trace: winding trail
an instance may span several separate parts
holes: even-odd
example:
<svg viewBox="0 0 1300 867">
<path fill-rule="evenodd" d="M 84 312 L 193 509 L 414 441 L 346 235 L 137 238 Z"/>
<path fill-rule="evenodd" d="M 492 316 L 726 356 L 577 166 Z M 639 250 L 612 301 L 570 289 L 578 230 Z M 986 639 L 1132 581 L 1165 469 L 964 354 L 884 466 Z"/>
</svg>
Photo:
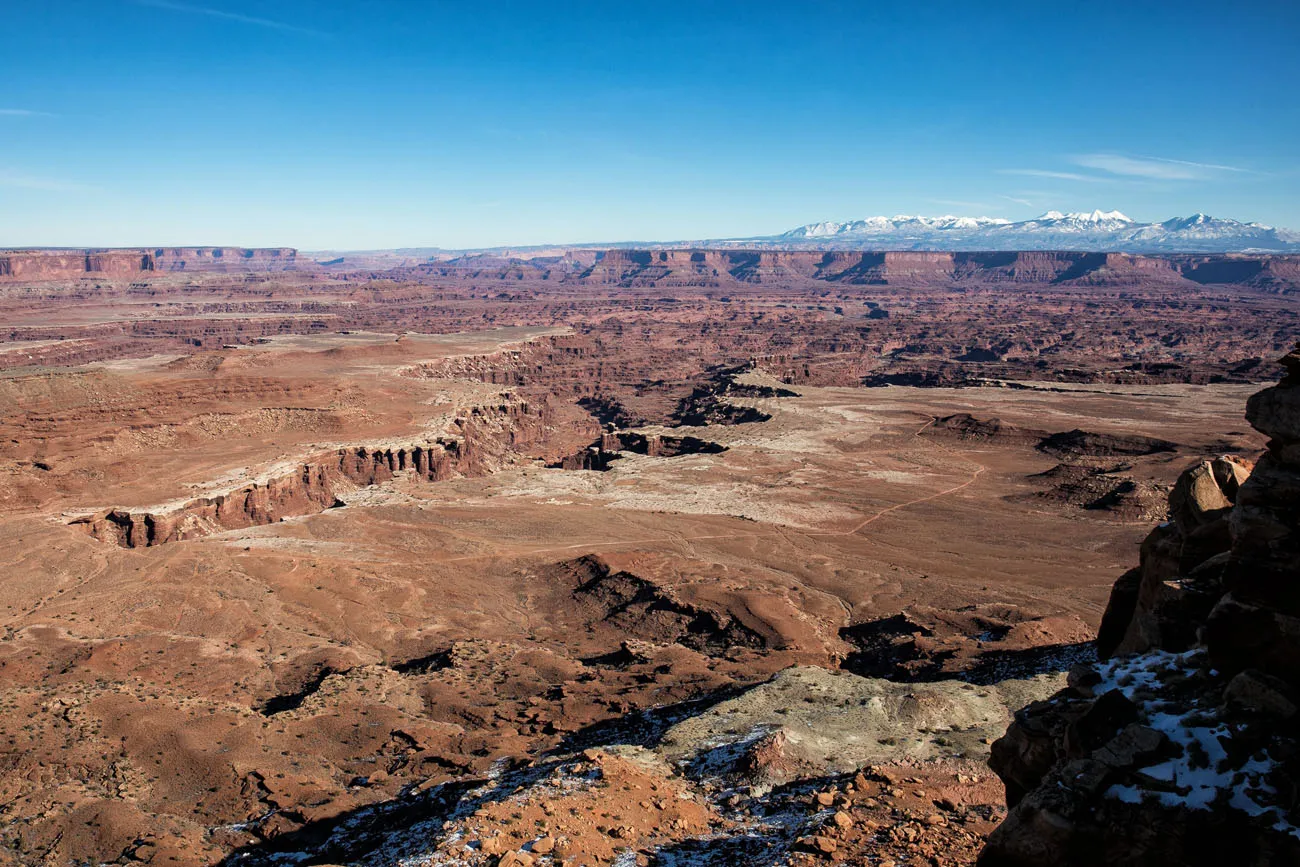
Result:
<svg viewBox="0 0 1300 867">
<path fill-rule="evenodd" d="M 988 468 L 971 459 L 967 453 L 960 452 L 942 443 L 936 442 L 937 447 L 958 456 L 977 467 L 964 482 L 941 491 L 884 508 L 868 516 L 852 527 L 842 530 L 806 531 L 784 528 L 754 533 L 733 533 L 629 539 L 606 542 L 587 542 L 533 549 L 513 555 L 497 553 L 472 555 L 450 558 L 441 562 L 460 562 L 514 556 L 522 557 L 566 552 L 575 550 L 648 544 L 703 541 L 729 539 L 786 537 L 790 534 L 805 537 L 845 537 L 854 535 L 881 518 L 898 511 L 958 493 L 974 484 Z M 937 422 L 937 418 L 932 417 L 912 435 L 918 437 Z"/>
<path fill-rule="evenodd" d="M 844 531 L 817 531 L 801 532 L 805 536 L 844 536 L 853 535 L 880 518 L 893 512 L 926 502 L 932 501 L 961 491 L 973 484 L 988 467 L 970 459 L 967 454 L 956 451 L 941 443 L 935 443 L 938 447 L 958 455 L 964 460 L 974 464 L 977 468 L 965 482 L 939 492 L 885 508 L 868 517 L 852 528 Z M 919 437 L 938 420 L 933 417 L 913 435 Z"/>
</svg>

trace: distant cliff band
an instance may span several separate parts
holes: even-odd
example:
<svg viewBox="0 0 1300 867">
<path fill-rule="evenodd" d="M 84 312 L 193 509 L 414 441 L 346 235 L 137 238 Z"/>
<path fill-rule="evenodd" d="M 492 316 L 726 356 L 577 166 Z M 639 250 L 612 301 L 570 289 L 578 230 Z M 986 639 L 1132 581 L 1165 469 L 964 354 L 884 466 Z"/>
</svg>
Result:
<svg viewBox="0 0 1300 867">
<path fill-rule="evenodd" d="M 0 280 L 21 281 L 57 280 L 99 276 L 121 277 L 183 271 L 224 272 L 297 270 L 300 266 L 313 267 L 315 263 L 298 259 L 297 251 L 291 248 L 170 247 L 149 249 L 77 250 L 40 250 L 0 252 Z"/>
<path fill-rule="evenodd" d="M 359 269 L 396 278 L 461 277 L 544 280 L 630 286 L 722 286 L 740 284 L 787 284 L 810 281 L 864 285 L 931 286 L 1008 283 L 1071 283 L 1116 286 L 1190 283 L 1246 286 L 1282 293 L 1300 292 L 1300 255 L 1259 253 L 1141 255 L 1120 253 L 1030 251 L 945 252 L 799 251 L 720 249 L 613 249 L 555 256 L 517 257 L 471 254 L 385 269 Z M 65 280 L 90 277 L 125 278 L 180 272 L 216 273 L 325 271 L 337 274 L 358 270 L 335 266 L 345 260 L 317 262 L 290 248 L 180 247 L 172 248 L 101 250 L 39 250 L 0 252 L 0 282 Z"/>
</svg>

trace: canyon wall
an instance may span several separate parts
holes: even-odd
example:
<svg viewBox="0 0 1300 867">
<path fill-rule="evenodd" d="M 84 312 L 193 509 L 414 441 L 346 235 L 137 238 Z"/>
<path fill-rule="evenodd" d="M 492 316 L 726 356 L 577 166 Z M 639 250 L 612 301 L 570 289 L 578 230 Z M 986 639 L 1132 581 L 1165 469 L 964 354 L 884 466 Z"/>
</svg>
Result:
<svg viewBox="0 0 1300 867">
<path fill-rule="evenodd" d="M 131 250 L 127 251 L 86 252 L 82 251 L 0 253 L 0 280 L 23 281 L 35 281 L 55 280 L 92 275 L 119 277 L 129 277 L 154 271 L 154 260 L 152 254 L 145 251 Z"/>
<path fill-rule="evenodd" d="M 296 249 L 290 248 L 191 247 L 170 247 L 153 249 L 154 270 L 165 272 L 182 271 L 194 271 L 228 273 L 248 271 L 260 272 L 314 269 L 315 263 L 308 260 L 299 260 Z"/>
<path fill-rule="evenodd" d="M 35 282 L 94 277 L 127 278 L 179 271 L 228 273 L 245 272 L 269 272 L 314 269 L 316 263 L 299 259 L 293 248 L 173 247 L 167 248 L 112 250 L 71 250 L 53 251 L 39 250 L 0 252 L 0 281 L 22 281 Z"/>
<path fill-rule="evenodd" d="M 848 284 L 941 286 L 956 283 L 1047 283 L 1068 282 L 1117 285 L 1184 282 L 1242 284 L 1285 291 L 1300 291 L 1300 256 L 1273 255 L 1149 256 L 1115 253 L 1063 252 L 913 252 L 686 250 L 657 251 L 618 249 L 607 251 L 596 264 L 581 274 L 582 281 L 633 286 L 760 284 L 802 279 Z"/>
<path fill-rule="evenodd" d="M 409 472 L 416 478 L 435 483 L 456 476 L 482 476 L 511 459 L 519 450 L 538 445 L 545 437 L 550 413 L 547 404 L 508 397 L 499 404 L 473 407 L 454 418 L 450 435 L 419 444 L 347 447 L 308 456 L 293 468 L 252 481 L 227 492 L 196 498 L 178 505 L 139 509 L 112 508 L 76 518 L 71 523 L 97 539 L 130 548 L 149 547 L 224 531 L 274 523 L 285 518 L 314 514 L 341 504 L 338 494 L 349 488 L 382 484 L 402 472 Z"/>
<path fill-rule="evenodd" d="M 476 255 L 370 273 L 374 277 L 571 281 L 632 287 L 673 286 L 706 287 L 751 284 L 776 285 L 811 281 L 865 285 L 937 286 L 962 284 L 1069 282 L 1102 285 L 1133 285 L 1150 282 L 1243 285 L 1279 292 L 1300 291 L 1300 256 L 1280 254 L 1152 255 L 1076 252 L 965 252 L 763 251 L 700 249 L 655 250 L 613 249 L 583 257 L 521 259 Z M 136 277 L 180 272 L 219 273 L 318 271 L 323 267 L 291 248 L 171 247 L 151 249 L 31 251 L 0 252 L 0 282 L 43 281 L 93 277 Z"/>
</svg>

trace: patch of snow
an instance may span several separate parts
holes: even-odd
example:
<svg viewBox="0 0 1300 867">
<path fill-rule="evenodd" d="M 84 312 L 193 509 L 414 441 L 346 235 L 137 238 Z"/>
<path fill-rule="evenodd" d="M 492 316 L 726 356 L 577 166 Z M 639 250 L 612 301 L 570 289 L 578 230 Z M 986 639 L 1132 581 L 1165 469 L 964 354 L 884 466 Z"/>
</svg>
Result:
<svg viewBox="0 0 1300 867">
<path fill-rule="evenodd" d="M 1232 728 L 1191 701 L 1191 709 L 1180 708 L 1165 698 L 1161 686 L 1171 676 L 1191 676 L 1202 672 L 1203 650 L 1195 649 L 1180 654 L 1160 650 L 1111 660 L 1097 668 L 1102 680 L 1092 689 L 1097 695 L 1116 689 L 1138 706 L 1145 725 L 1162 733 L 1182 751 L 1180 756 L 1136 769 L 1155 785 L 1147 787 L 1139 784 L 1116 784 L 1107 789 L 1106 796 L 1128 803 L 1138 803 L 1151 798 L 1167 806 L 1207 811 L 1224 805 L 1254 817 L 1268 816 L 1277 818 L 1275 829 L 1300 837 L 1300 830 L 1291 825 L 1280 808 L 1267 803 L 1267 797 L 1277 792 L 1267 781 L 1278 765 L 1266 751 L 1260 750 L 1239 765 L 1231 761 L 1226 744 L 1235 736 Z M 1217 671 L 1209 670 L 1208 677 L 1217 678 Z"/>
</svg>

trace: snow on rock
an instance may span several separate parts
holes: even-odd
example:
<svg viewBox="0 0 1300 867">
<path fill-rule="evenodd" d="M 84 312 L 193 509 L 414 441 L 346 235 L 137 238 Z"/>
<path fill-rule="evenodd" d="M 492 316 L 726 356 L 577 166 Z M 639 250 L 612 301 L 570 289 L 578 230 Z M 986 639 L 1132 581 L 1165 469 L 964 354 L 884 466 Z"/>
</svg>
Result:
<svg viewBox="0 0 1300 867">
<path fill-rule="evenodd" d="M 1222 719 L 1217 708 L 1200 708 L 1198 700 L 1170 701 L 1167 682 L 1179 679 L 1190 685 L 1201 679 L 1208 688 L 1222 689 L 1222 680 L 1213 669 L 1204 668 L 1204 650 L 1195 649 L 1180 654 L 1161 650 L 1113 660 L 1098 667 L 1101 681 L 1091 688 L 1097 696 L 1115 689 L 1138 706 L 1141 722 L 1166 736 L 1182 755 L 1137 768 L 1136 782 L 1112 784 L 1104 795 L 1133 805 L 1151 798 L 1167 806 L 1201 810 L 1231 808 L 1255 816 L 1270 816 L 1276 819 L 1275 828 L 1300 837 L 1300 830 L 1286 820 L 1284 812 L 1270 801 L 1279 788 L 1268 780 L 1280 770 L 1267 750 L 1259 750 L 1234 760 L 1228 748 L 1237 728 Z"/>
<path fill-rule="evenodd" d="M 1149 534 L 1141 549 L 1141 565 L 1116 583 L 1102 626 L 1099 653 L 1107 662 L 1070 670 L 1068 686 L 1049 700 L 1023 707 L 1004 736 L 994 743 L 990 763 L 1007 785 L 1009 817 L 988 837 L 980 867 L 1248 867 L 1300 864 L 1300 346 L 1279 361 L 1286 372 L 1279 383 L 1252 396 L 1247 404 L 1247 421 L 1270 439 L 1250 473 L 1241 461 L 1207 462 L 1185 471 L 1170 498 L 1171 523 Z M 1200 214 L 1185 221 L 1191 228 L 1212 229 L 1214 221 Z M 1201 480 L 1197 495 L 1183 482 Z"/>
</svg>

